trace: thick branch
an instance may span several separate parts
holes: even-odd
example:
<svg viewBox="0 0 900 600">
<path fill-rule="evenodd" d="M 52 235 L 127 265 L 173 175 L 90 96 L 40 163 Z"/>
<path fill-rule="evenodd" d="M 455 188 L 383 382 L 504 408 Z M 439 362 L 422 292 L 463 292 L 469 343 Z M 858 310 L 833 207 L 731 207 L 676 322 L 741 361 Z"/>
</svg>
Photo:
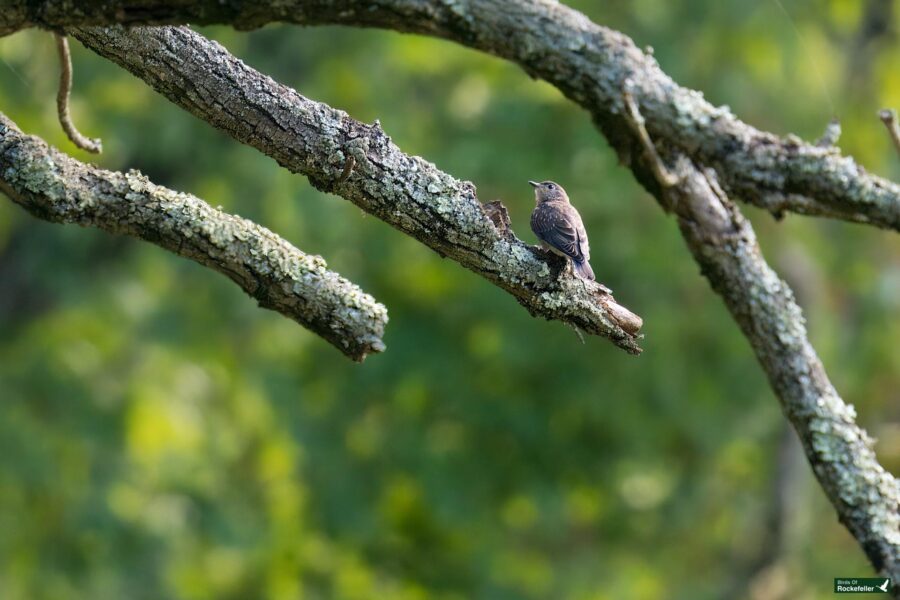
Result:
<svg viewBox="0 0 900 600">
<path fill-rule="evenodd" d="M 328 269 L 321 257 L 306 255 L 272 232 L 250 221 L 216 210 L 198 198 L 154 185 L 137 172 L 121 173 L 105 171 L 79 162 L 51 148 L 37 138 L 23 134 L 9 119 L 0 113 L 0 190 L 35 216 L 50 221 L 96 227 L 114 233 L 138 237 L 227 275 L 265 308 L 274 310 L 294 320 L 324 338 L 354 360 L 361 361 L 370 353 L 384 350 L 382 336 L 387 319 L 387 310 L 357 286 Z"/>
<path fill-rule="evenodd" d="M 790 136 L 783 138 L 756 129 L 738 120 L 727 107 L 714 107 L 697 92 L 679 86 L 661 70 L 653 57 L 639 50 L 627 36 L 595 24 L 576 11 L 552 0 L 456 0 L 452 2 L 413 0 L 382 0 L 365 4 L 364 10 L 355 0 L 285 0 L 278 2 L 243 0 L 224 3 L 214 0 L 111 0 L 101 3 L 85 0 L 19 0 L 0 14 L 0 36 L 31 25 L 55 28 L 103 24 L 226 23 L 245 30 L 275 21 L 303 24 L 337 24 L 380 27 L 441 37 L 517 62 L 530 74 L 555 84 L 563 93 L 590 111 L 609 139 L 628 140 L 632 136 L 624 128 L 621 92 L 626 77 L 636 82 L 633 90 L 652 140 L 674 146 L 689 156 L 715 168 L 724 187 L 736 197 L 765 208 L 779 217 L 784 211 L 837 218 L 900 230 L 900 186 L 868 174 L 850 158 L 842 157 L 836 148 L 817 147 Z"/>
<path fill-rule="evenodd" d="M 715 291 L 721 296 L 752 346 L 782 404 L 785 413 L 798 433 L 817 478 L 837 510 L 840 519 L 858 541 L 876 569 L 897 581 L 900 576 L 900 483 L 878 463 L 870 438 L 855 422 L 854 408 L 844 403 L 830 382 L 820 360 L 808 340 L 803 317 L 790 289 L 768 265 L 763 257 L 751 225 L 719 187 L 713 170 L 703 172 L 682 156 L 677 169 L 684 182 L 666 192 L 674 195 L 666 205 L 674 207 L 682 233 L 694 257 Z"/>
<path fill-rule="evenodd" d="M 231 0 L 227 2 L 220 0 L 105 0 L 101 2 L 94 0 L 4 0 L 3 8 L 0 12 L 0 36 L 5 36 L 26 28 L 39 27 L 54 30 L 60 30 L 66 27 L 120 24 L 127 25 L 172 25 L 189 23 L 200 24 L 230 24 L 240 29 L 253 29 L 270 22 L 281 21 L 291 22 L 291 16 L 302 3 L 298 0 L 273 2 L 269 0 Z"/>
<path fill-rule="evenodd" d="M 576 279 L 561 268 L 564 263 L 516 238 L 507 226 L 495 226 L 476 197 L 474 185 L 455 179 L 421 158 L 404 154 L 378 126 L 357 122 L 343 112 L 304 97 L 245 65 L 219 45 L 185 28 L 141 28 L 129 30 L 120 28 L 72 30 L 73 34 L 88 47 L 135 73 L 167 98 L 239 140 L 276 159 L 284 167 L 307 176 L 315 187 L 338 195 L 507 290 L 534 315 L 562 321 L 588 333 L 604 336 L 631 353 L 640 353 L 636 335 L 642 321 L 619 304 L 597 284 Z M 345 168 L 350 160 L 354 161 L 352 170 Z"/>
</svg>

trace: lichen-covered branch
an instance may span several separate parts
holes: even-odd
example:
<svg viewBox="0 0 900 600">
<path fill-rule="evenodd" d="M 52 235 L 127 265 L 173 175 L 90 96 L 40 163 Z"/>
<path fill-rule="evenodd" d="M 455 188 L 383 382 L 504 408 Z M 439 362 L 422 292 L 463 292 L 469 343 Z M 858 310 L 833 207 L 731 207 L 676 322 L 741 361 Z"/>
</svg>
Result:
<svg viewBox="0 0 900 600">
<path fill-rule="evenodd" d="M 155 185 L 137 172 L 122 173 L 105 171 L 75 160 L 50 147 L 38 138 L 23 134 L 12 121 L 0 113 L 0 190 L 35 216 L 52 222 L 73 223 L 140 238 L 227 275 L 263 307 L 274 310 L 296 321 L 328 341 L 353 360 L 362 361 L 368 354 L 384 350 L 382 336 L 387 320 L 387 309 L 358 287 L 327 268 L 321 257 L 304 254 L 274 233 L 252 222 L 215 209 L 196 197 Z"/>
<path fill-rule="evenodd" d="M 495 225 L 486 213 L 471 183 L 457 180 L 421 158 L 404 154 L 375 122 L 372 126 L 356 121 L 343 112 L 307 98 L 247 66 L 219 45 L 186 28 L 112 28 L 71 29 L 71 33 L 88 47 L 134 73 L 173 102 L 244 143 L 253 146 L 293 172 L 306 175 L 315 187 L 344 197 L 366 211 L 507 290 L 534 315 L 562 321 L 587 333 L 606 337 L 630 353 L 640 353 L 637 332 L 641 326 L 641 319 L 620 305 L 596 283 L 579 280 L 565 271 L 564 262 L 519 240 L 508 227 Z"/>
<path fill-rule="evenodd" d="M 713 288 L 723 299 L 749 341 L 783 407 L 785 414 L 798 433 L 816 477 L 835 507 L 841 521 L 855 537 L 876 569 L 896 582 L 900 576 L 900 483 L 878 463 L 870 438 L 855 422 L 855 410 L 841 399 L 831 383 L 818 356 L 808 340 L 802 313 L 789 287 L 766 263 L 749 222 L 723 192 L 712 169 L 703 170 L 681 156 L 676 167 L 682 182 L 668 190 L 667 206 L 672 206 L 687 245 Z"/>
<path fill-rule="evenodd" d="M 763 207 L 779 217 L 786 211 L 836 218 L 900 230 L 900 186 L 867 173 L 850 158 L 841 156 L 837 148 L 812 145 L 792 136 L 783 138 L 755 129 L 736 118 L 727 107 L 714 107 L 698 92 L 679 86 L 660 69 L 653 56 L 639 49 L 626 35 L 595 24 L 578 12 L 553 0 L 380 0 L 362 5 L 354 0 L 283 0 L 279 2 L 245 0 L 223 3 L 216 0 L 110 0 L 100 3 L 89 0 L 16 0 L 0 14 L 0 36 L 31 25 L 52 28 L 120 23 L 125 24 L 226 23 L 245 30 L 276 21 L 304 24 L 336 24 L 384 28 L 445 38 L 517 62 L 530 74 L 555 84 L 564 94 L 590 111 L 608 139 L 631 139 L 623 119 L 622 85 L 627 77 L 634 81 L 633 95 L 638 102 L 651 139 L 674 146 L 687 155 L 716 169 L 722 186 L 735 197 Z"/>
</svg>

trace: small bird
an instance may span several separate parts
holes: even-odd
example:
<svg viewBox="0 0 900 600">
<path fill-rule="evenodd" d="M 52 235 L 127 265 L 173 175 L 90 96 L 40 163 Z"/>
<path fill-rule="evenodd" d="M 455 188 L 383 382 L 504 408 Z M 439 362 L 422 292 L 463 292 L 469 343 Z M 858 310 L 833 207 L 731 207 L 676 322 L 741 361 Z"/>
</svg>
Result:
<svg viewBox="0 0 900 600">
<path fill-rule="evenodd" d="M 575 274 L 584 280 L 595 281 L 595 276 L 589 262 L 590 250 L 587 235 L 580 214 L 571 203 L 565 190 L 558 184 L 551 181 L 538 182 L 528 181 L 535 189 L 536 206 L 531 216 L 531 228 L 544 247 L 556 254 L 571 259 Z"/>
</svg>

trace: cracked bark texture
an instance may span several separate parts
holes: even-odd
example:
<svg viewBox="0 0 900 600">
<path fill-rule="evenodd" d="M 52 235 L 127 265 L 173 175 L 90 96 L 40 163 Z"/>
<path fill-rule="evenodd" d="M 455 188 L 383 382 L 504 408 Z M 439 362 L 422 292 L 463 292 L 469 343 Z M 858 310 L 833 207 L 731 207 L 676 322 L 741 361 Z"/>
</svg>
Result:
<svg viewBox="0 0 900 600">
<path fill-rule="evenodd" d="M 790 135 L 783 138 L 754 128 L 736 118 L 727 107 L 717 107 L 704 100 L 702 93 L 679 86 L 660 69 L 653 56 L 639 49 L 626 35 L 595 24 L 579 12 L 551 0 L 386 0 L 360 4 L 352 0 L 234 0 L 226 3 L 218 0 L 110 0 L 100 3 L 84 0 L 13 0 L 0 17 L 0 36 L 32 25 L 56 29 L 82 25 L 216 23 L 230 24 L 239 29 L 252 29 L 274 21 L 307 25 L 330 24 L 383 28 L 440 37 L 513 61 L 531 75 L 555 84 L 565 95 L 588 110 L 609 139 L 619 146 L 633 144 L 630 133 L 622 129 L 622 83 L 630 76 L 635 82 L 634 91 L 652 139 L 666 142 L 717 170 L 721 186 L 731 195 L 761 207 L 779 216 L 786 211 L 865 223 L 900 231 L 900 185 L 866 173 L 852 158 L 843 157 L 835 147 L 820 147 Z"/>
<path fill-rule="evenodd" d="M 578 330 L 605 337 L 632 354 L 639 354 L 638 335 L 642 320 L 619 304 L 596 283 L 576 279 L 566 268 L 567 262 L 520 241 L 507 226 L 496 226 L 477 198 L 474 185 L 446 174 L 424 159 L 403 153 L 376 123 L 371 125 L 356 121 L 343 112 L 307 98 L 247 66 L 219 45 L 186 28 L 112 28 L 71 29 L 71 33 L 90 49 L 131 71 L 173 102 L 244 143 L 254 147 L 294 173 L 305 174 L 316 188 L 344 197 L 366 211 L 510 292 L 532 315 L 563 321 Z M 352 157 L 352 169 L 345 168 Z"/>
<path fill-rule="evenodd" d="M 215 209 L 196 197 L 157 186 L 135 171 L 123 173 L 105 171 L 82 163 L 51 148 L 38 138 L 23 134 L 12 121 L 0 113 L 0 190 L 36 217 L 52 222 L 73 223 L 140 238 L 215 270 L 229 277 L 262 306 L 287 316 L 328 341 L 350 358 L 361 362 L 369 353 L 384 351 L 382 337 L 387 320 L 387 309 L 351 282 L 329 270 L 321 257 L 305 254 L 274 233 L 250 221 Z"/>
<path fill-rule="evenodd" d="M 753 348 L 790 420 L 802 438 L 807 458 L 840 517 L 880 573 L 900 581 L 900 485 L 877 462 L 869 437 L 855 423 L 854 410 L 839 398 L 807 338 L 802 315 L 788 286 L 765 263 L 750 225 L 728 196 L 760 205 L 778 216 L 784 211 L 837 218 L 900 230 L 900 186 L 869 174 L 833 147 L 818 147 L 791 136 L 782 138 L 742 123 L 725 107 L 712 107 L 698 92 L 682 88 L 663 73 L 651 55 L 638 49 L 627 36 L 597 25 L 578 12 L 548 0 L 378 0 L 361 7 L 350 0 L 284 0 L 277 3 L 234 1 L 224 7 L 213 1 L 194 2 L 186 9 L 181 2 L 111 0 L 94 9 L 89 2 L 49 0 L 31 3 L 32 12 L 20 9 L 0 18 L 0 33 L 31 25 L 50 27 L 127 23 L 228 23 L 245 30 L 272 21 L 376 27 L 440 37 L 514 61 L 530 74 L 555 84 L 565 95 L 588 110 L 613 147 L 665 209 L 674 213 L 687 243 L 713 288 L 721 295 Z M 655 181 L 653 167 L 645 161 L 639 141 L 624 119 L 623 83 L 631 78 L 631 91 L 665 162 L 676 167 L 680 183 L 666 190 Z M 139 6 L 153 8 L 150 15 L 140 15 Z M 896 582 L 892 594 L 900 597 Z"/>
</svg>

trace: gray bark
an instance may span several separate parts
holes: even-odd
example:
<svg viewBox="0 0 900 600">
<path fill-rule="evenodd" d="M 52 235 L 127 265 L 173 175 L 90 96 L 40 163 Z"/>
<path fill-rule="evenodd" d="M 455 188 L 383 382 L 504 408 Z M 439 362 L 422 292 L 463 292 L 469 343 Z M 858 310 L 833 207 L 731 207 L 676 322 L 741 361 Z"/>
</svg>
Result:
<svg viewBox="0 0 900 600">
<path fill-rule="evenodd" d="M 44 220 L 95 227 L 114 233 L 141 238 L 228 276 L 263 307 L 276 311 L 294 320 L 328 341 L 353 360 L 362 361 L 368 353 L 384 351 L 382 337 L 387 320 L 387 310 L 357 286 L 329 270 L 321 257 L 305 254 L 274 233 L 250 221 L 215 209 L 196 197 L 154 185 L 138 172 L 121 173 L 105 171 L 77 161 L 51 148 L 38 138 L 25 135 L 7 118 L 0 113 L 0 190 L 32 214 Z"/>
</svg>

